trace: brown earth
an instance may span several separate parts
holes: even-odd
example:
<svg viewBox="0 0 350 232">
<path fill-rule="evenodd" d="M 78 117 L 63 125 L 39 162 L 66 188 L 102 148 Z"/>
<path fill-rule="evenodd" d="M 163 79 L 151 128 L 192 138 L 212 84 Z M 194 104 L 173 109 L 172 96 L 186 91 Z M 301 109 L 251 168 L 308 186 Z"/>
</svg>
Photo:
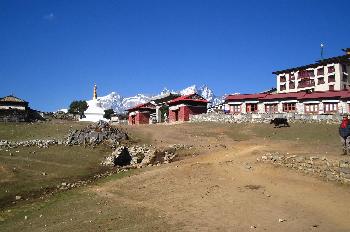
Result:
<svg viewBox="0 0 350 232">
<path fill-rule="evenodd" d="M 122 179 L 111 179 L 76 191 L 79 195 L 63 199 L 51 199 L 50 204 L 43 207 L 32 206 L 31 210 L 26 210 L 29 220 L 23 220 L 23 213 L 18 216 L 8 217 L 8 221 L 5 225 L 6 231 L 13 231 L 20 228 L 25 231 L 189 231 L 350 231 L 350 190 L 349 186 L 328 182 L 316 177 L 304 175 L 293 170 L 255 162 L 256 158 L 268 152 L 326 156 L 335 159 L 350 159 L 339 155 L 341 150 L 336 131 L 336 126 L 328 125 L 303 125 L 295 124 L 290 128 L 273 129 L 268 125 L 188 124 L 177 125 L 158 125 L 126 127 L 130 134 L 137 140 L 163 146 L 176 143 L 191 145 L 195 148 L 183 151 L 181 160 L 170 164 L 147 168 Z M 44 218 L 38 217 L 43 212 Z"/>
</svg>

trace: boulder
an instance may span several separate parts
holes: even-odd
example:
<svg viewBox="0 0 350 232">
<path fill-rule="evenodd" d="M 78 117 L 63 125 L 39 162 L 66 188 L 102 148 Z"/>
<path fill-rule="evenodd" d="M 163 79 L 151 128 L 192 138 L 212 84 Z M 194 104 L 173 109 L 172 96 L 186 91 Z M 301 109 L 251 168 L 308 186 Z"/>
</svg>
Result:
<svg viewBox="0 0 350 232">
<path fill-rule="evenodd" d="M 67 145 L 78 145 L 82 144 L 91 145 L 97 145 L 104 142 L 109 144 L 113 146 L 117 145 L 122 140 L 128 140 L 128 136 L 125 132 L 120 129 L 112 127 L 105 121 L 100 121 L 90 125 L 80 130 L 75 130 L 71 131 L 67 137 L 66 141 Z"/>
</svg>

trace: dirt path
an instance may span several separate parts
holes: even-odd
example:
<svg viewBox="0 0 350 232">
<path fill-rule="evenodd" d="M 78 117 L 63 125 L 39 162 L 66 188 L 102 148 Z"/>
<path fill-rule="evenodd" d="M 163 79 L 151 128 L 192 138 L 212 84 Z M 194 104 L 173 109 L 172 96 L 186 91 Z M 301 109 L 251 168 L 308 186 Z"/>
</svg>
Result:
<svg viewBox="0 0 350 232">
<path fill-rule="evenodd" d="M 345 231 L 350 231 L 349 217 L 350 213 L 350 189 L 331 183 L 327 183 L 309 176 L 304 176 L 290 170 L 255 163 L 252 154 L 267 148 L 264 146 L 244 143 L 233 148 L 189 159 L 158 168 L 130 178 L 108 183 L 101 187 L 92 190 L 112 200 L 117 204 L 127 204 L 131 207 L 144 207 L 157 210 L 171 226 L 170 230 L 197 231 Z M 279 223 L 279 218 L 286 221 Z"/>
</svg>

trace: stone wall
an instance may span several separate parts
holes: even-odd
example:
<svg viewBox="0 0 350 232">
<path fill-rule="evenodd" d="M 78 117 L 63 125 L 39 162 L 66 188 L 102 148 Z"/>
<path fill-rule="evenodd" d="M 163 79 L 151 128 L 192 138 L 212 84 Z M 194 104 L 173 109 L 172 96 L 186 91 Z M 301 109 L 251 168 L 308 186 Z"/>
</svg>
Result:
<svg viewBox="0 0 350 232">
<path fill-rule="evenodd" d="M 300 171 L 304 173 L 313 175 L 318 176 L 330 181 L 335 181 L 346 184 L 350 184 L 350 159 L 345 160 L 332 160 L 328 158 L 315 156 L 309 157 L 293 155 L 282 155 L 275 153 L 277 154 L 266 154 L 256 160 L 259 162 L 270 163 L 276 165 L 286 167 Z"/>
<path fill-rule="evenodd" d="M 191 115 L 190 120 L 192 122 L 212 122 L 235 123 L 269 123 L 271 119 L 276 118 L 287 118 L 289 122 L 314 122 L 333 123 L 337 124 L 341 122 L 342 117 L 338 114 L 334 114 L 310 115 L 306 114 L 286 113 L 266 114 L 268 113 L 244 114 L 227 114 L 211 112 L 211 113 L 202 114 L 196 115 Z"/>
<path fill-rule="evenodd" d="M 62 140 L 52 139 L 40 140 L 42 139 L 36 139 L 34 140 L 17 141 L 1 140 L 0 141 L 0 149 L 3 148 L 14 148 L 22 146 L 23 147 L 28 147 L 33 146 L 41 148 L 46 148 L 52 145 L 59 145 L 64 144 L 66 143 Z"/>
</svg>

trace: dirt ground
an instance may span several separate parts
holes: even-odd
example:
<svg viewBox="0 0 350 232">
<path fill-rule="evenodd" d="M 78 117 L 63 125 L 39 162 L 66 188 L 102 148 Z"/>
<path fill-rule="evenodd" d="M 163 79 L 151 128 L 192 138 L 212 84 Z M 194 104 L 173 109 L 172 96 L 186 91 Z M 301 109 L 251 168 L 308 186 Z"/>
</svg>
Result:
<svg viewBox="0 0 350 232">
<path fill-rule="evenodd" d="M 111 178 L 87 187 L 69 191 L 42 201 L 3 212 L 0 216 L 6 219 L 0 227 L 0 231 L 65 231 L 294 231 L 350 231 L 350 187 L 299 173 L 293 170 L 255 162 L 256 158 L 268 152 L 276 152 L 293 154 L 322 155 L 336 159 L 350 159 L 340 155 L 341 149 L 337 135 L 337 125 L 319 125 L 295 124 L 288 128 L 273 129 L 268 125 L 242 124 L 238 125 L 218 124 L 193 124 L 188 123 L 176 125 L 157 125 L 126 127 L 129 133 L 139 141 L 163 146 L 176 143 L 193 145 L 193 148 L 183 152 L 181 160 L 173 163 L 139 170 L 123 178 Z"/>
</svg>

